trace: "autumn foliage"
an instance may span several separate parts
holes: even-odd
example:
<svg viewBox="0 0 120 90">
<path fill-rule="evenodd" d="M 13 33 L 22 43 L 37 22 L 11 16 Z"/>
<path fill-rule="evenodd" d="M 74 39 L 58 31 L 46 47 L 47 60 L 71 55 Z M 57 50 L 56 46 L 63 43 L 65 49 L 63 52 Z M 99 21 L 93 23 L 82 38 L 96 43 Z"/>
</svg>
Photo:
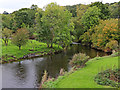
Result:
<svg viewBox="0 0 120 90">
<path fill-rule="evenodd" d="M 108 20 L 100 20 L 99 25 L 97 25 L 93 28 L 90 29 L 86 32 L 85 32 L 81 38 L 82 38 L 82 42 L 86 44 L 86 43 L 90 44 L 88 43 L 92 43 L 91 46 L 97 48 L 104 50 L 106 47 L 105 47 L 107 43 L 113 41 L 111 40 L 116 40 L 118 42 L 120 39 L 120 33 L 118 27 L 118 19 L 112 19 Z M 113 49 L 112 47 L 111 49 Z"/>
</svg>

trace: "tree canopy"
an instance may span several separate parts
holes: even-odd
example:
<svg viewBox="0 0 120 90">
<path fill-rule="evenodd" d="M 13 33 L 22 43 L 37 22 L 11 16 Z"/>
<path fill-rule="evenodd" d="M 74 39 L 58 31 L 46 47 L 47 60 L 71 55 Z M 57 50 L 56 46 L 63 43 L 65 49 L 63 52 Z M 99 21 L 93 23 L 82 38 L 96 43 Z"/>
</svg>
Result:
<svg viewBox="0 0 120 90">
<path fill-rule="evenodd" d="M 72 41 L 72 38 L 70 33 L 73 29 L 74 27 L 72 22 L 70 21 L 72 14 L 67 10 L 63 7 L 60 6 L 55 3 L 50 3 L 52 4 L 48 4 L 45 8 L 45 10 L 41 19 L 42 25 L 42 30 L 40 30 L 40 34 L 41 36 L 40 38 L 45 39 L 47 43 L 51 44 L 51 48 L 53 43 L 57 43 L 62 45 L 63 43 L 66 46 L 68 44 Z M 45 37 L 43 38 L 42 37 L 43 35 Z"/>
</svg>

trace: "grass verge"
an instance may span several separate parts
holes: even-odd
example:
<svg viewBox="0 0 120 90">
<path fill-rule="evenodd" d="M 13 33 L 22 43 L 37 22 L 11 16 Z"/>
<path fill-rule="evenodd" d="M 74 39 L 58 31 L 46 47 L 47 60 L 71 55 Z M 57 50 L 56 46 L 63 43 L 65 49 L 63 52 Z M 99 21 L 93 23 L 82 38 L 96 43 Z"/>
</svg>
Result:
<svg viewBox="0 0 120 90">
<path fill-rule="evenodd" d="M 35 40 L 29 40 L 26 45 L 22 46 L 21 50 L 18 50 L 20 49 L 9 41 L 8 46 L 5 46 L 4 41 L 2 44 L 2 60 L 6 61 L 15 60 L 16 58 L 16 60 L 23 57 L 24 56 L 28 54 L 32 54 L 35 53 L 39 55 L 40 56 L 41 55 L 45 55 L 50 52 L 55 52 L 63 49 L 61 48 L 63 47 L 59 47 L 58 49 L 58 45 L 55 45 L 54 43 L 53 48 L 47 48 L 47 44 L 45 43 L 40 42 Z"/>
<path fill-rule="evenodd" d="M 45 84 L 48 86 L 55 88 L 111 88 L 110 86 L 106 86 L 98 85 L 94 80 L 95 76 L 100 72 L 110 68 L 117 68 L 118 66 L 118 57 L 106 56 L 108 57 L 104 57 L 94 58 L 92 59 L 87 62 L 85 67 L 83 68 L 78 69 L 78 70 L 71 74 L 69 74 L 62 76 L 58 77 L 58 79 L 53 82 L 51 81 Z"/>
</svg>

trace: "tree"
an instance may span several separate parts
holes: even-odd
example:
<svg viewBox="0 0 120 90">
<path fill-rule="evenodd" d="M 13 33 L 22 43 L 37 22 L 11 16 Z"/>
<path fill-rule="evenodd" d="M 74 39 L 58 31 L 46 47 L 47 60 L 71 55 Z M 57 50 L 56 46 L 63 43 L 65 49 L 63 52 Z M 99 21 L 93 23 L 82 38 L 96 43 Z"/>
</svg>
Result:
<svg viewBox="0 0 120 90">
<path fill-rule="evenodd" d="M 7 14 L 3 14 L 1 15 L 2 17 L 2 28 L 5 28 L 12 29 L 11 22 L 12 18 L 13 18 L 11 14 L 5 15 Z"/>
<path fill-rule="evenodd" d="M 70 6 L 69 5 L 64 7 L 69 11 L 70 11 L 71 14 L 72 12 L 72 17 L 76 17 L 77 16 L 76 9 L 76 5 Z M 81 4 L 78 4 L 79 7 Z"/>
<path fill-rule="evenodd" d="M 23 23 L 27 26 L 29 21 L 28 14 L 26 11 L 19 11 L 15 13 L 15 15 L 14 19 L 16 23 L 17 28 L 21 28 L 22 23 Z"/>
<path fill-rule="evenodd" d="M 22 28 L 20 29 L 18 29 L 16 33 L 13 35 L 12 39 L 12 43 L 19 47 L 19 51 L 21 48 L 21 46 L 26 44 L 28 40 L 29 36 L 28 35 L 28 31 L 26 29 Z"/>
<path fill-rule="evenodd" d="M 100 19 L 99 15 L 101 15 L 100 10 L 100 9 L 95 6 L 91 7 L 89 7 L 82 17 L 81 20 L 81 21 L 84 26 L 84 32 L 85 32 L 91 28 L 92 27 L 98 24 L 99 23 L 99 19 Z"/>
<path fill-rule="evenodd" d="M 76 6 L 77 10 L 76 8 L 77 16 L 80 20 L 89 7 L 88 5 L 81 4 L 79 7 L 78 5 Z"/>
<path fill-rule="evenodd" d="M 115 40 L 120 41 L 120 33 L 118 27 L 118 19 L 111 19 L 109 20 L 102 20 L 101 19 L 100 24 L 93 28 L 94 31 L 91 36 L 92 46 L 98 48 L 98 47 L 102 49 L 105 49 L 106 44 L 112 40 Z"/>
<path fill-rule="evenodd" d="M 110 13 L 108 7 L 108 5 L 104 4 L 101 2 L 95 2 L 91 4 L 90 7 L 96 6 L 97 7 L 101 10 L 100 12 L 102 13 L 99 15 L 100 19 L 104 19 L 102 20 L 107 19 L 110 17 Z"/>
<path fill-rule="evenodd" d="M 35 15 L 35 21 L 37 29 L 40 29 L 42 27 L 42 23 L 41 19 L 43 15 L 43 10 L 41 8 L 37 8 Z"/>
<path fill-rule="evenodd" d="M 75 27 L 74 31 L 75 41 L 76 42 L 80 41 L 79 40 L 80 35 L 84 34 L 84 27 L 81 21 L 81 19 L 84 14 L 87 10 L 89 6 L 88 5 L 84 5 L 82 3 L 79 7 L 78 5 L 76 6 L 77 10 L 76 8 L 77 16 L 78 17 L 73 17 L 72 19 L 74 23 Z"/>
<path fill-rule="evenodd" d="M 10 14 L 6 11 L 4 11 L 3 14 Z"/>
<path fill-rule="evenodd" d="M 119 10 L 118 12 L 119 8 L 119 7 L 118 3 L 113 3 L 115 4 L 109 5 L 110 15 L 111 18 L 118 18 L 119 14 Z"/>
<path fill-rule="evenodd" d="M 50 3 L 52 4 L 48 4 L 45 8 L 45 10 L 41 19 L 41 22 L 38 18 L 38 22 L 40 22 L 42 26 L 42 29 L 39 31 L 40 39 L 43 40 L 52 47 L 53 43 L 56 43 L 61 45 L 65 44 L 63 45 L 67 46 L 67 44 L 71 43 L 72 39 L 72 37 L 70 33 L 73 29 L 74 28 L 73 24 L 70 20 L 72 15 L 71 14 L 70 12 L 63 7 L 60 6 L 55 3 Z"/>
<path fill-rule="evenodd" d="M 33 4 L 32 4 L 30 8 L 30 9 L 37 10 L 38 6 Z"/>
<path fill-rule="evenodd" d="M 13 18 L 14 17 L 13 23 L 14 25 L 12 26 L 19 28 L 23 28 L 20 26 L 24 23 L 27 28 L 28 25 L 31 29 L 31 26 L 33 28 L 35 24 L 35 15 L 37 8 L 37 6 L 36 5 L 32 5 L 31 8 L 22 8 L 17 11 L 16 11 L 11 14 L 14 14 Z"/>
<path fill-rule="evenodd" d="M 9 38 L 10 38 L 12 34 L 12 30 L 8 29 L 9 28 L 4 28 L 2 32 L 2 38 L 5 43 L 6 47 L 8 44 Z"/>
</svg>

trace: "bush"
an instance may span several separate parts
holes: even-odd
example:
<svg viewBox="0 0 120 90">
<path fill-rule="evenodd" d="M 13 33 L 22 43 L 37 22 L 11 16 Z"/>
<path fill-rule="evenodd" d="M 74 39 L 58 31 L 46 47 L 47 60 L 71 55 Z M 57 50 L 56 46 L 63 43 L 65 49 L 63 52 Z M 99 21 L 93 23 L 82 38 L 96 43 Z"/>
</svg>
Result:
<svg viewBox="0 0 120 90">
<path fill-rule="evenodd" d="M 120 33 L 118 27 L 118 19 L 109 19 L 107 20 L 101 20 L 99 21 L 99 25 L 97 25 L 93 28 L 90 29 L 82 35 L 81 35 L 79 39 L 83 42 L 82 43 L 86 44 L 87 45 L 91 45 L 92 47 L 104 50 L 107 48 L 105 48 L 106 44 L 112 41 L 112 42 L 117 44 L 114 45 L 118 44 L 116 43 L 116 41 L 120 41 Z M 114 40 L 115 42 L 113 42 Z"/>
<path fill-rule="evenodd" d="M 89 58 L 90 57 L 85 55 L 87 54 L 79 53 L 77 54 L 75 54 L 69 64 L 71 64 L 73 66 L 79 66 L 83 67 L 88 60 Z"/>
<path fill-rule="evenodd" d="M 110 86 L 115 87 L 120 87 L 119 81 L 120 83 L 119 79 L 120 77 L 120 73 L 118 73 L 120 70 L 118 69 L 113 70 L 109 69 L 107 70 L 106 70 L 97 74 L 95 77 L 95 81 L 97 84 Z"/>
<path fill-rule="evenodd" d="M 109 48 L 113 50 L 116 50 L 117 52 L 118 46 L 118 41 L 114 40 L 112 40 L 106 44 L 106 49 Z"/>
<path fill-rule="evenodd" d="M 118 26 L 118 19 L 112 19 L 108 20 L 103 20 L 105 21 L 101 20 L 99 25 L 98 25 L 94 28 L 94 32 L 91 37 L 91 40 L 93 44 L 93 47 L 98 47 L 102 49 L 106 49 L 103 47 L 105 47 L 107 43 L 108 43 L 112 40 L 117 40 L 118 42 L 120 38 L 119 33 L 120 35 L 119 31 Z"/>
</svg>

